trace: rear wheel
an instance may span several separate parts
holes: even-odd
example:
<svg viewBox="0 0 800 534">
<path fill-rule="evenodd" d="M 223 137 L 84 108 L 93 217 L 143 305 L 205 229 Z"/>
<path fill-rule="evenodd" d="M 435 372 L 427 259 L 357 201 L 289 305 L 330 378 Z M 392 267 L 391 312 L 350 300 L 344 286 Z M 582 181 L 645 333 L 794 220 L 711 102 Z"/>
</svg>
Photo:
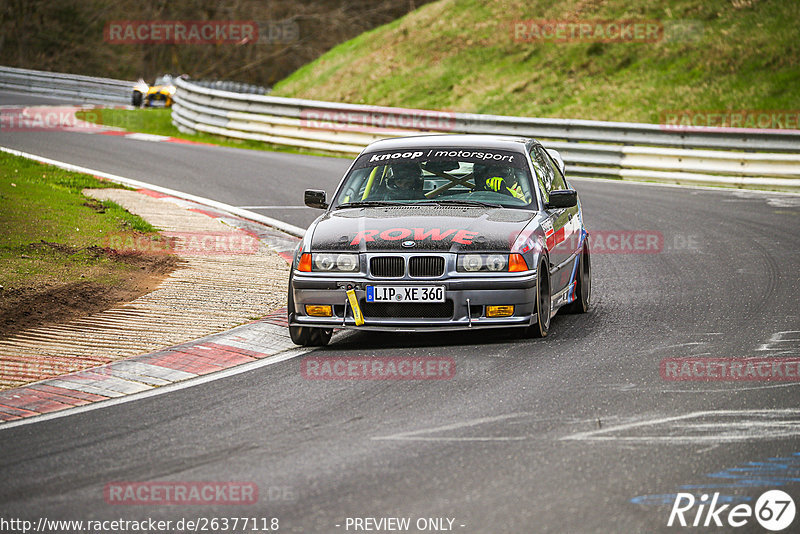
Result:
<svg viewBox="0 0 800 534">
<path fill-rule="evenodd" d="M 589 308 L 591 297 L 591 261 L 589 251 L 588 243 L 585 243 L 580 255 L 577 276 L 576 274 L 577 284 L 575 291 L 575 300 L 562 308 L 566 313 L 575 314 L 586 313 Z"/>
<path fill-rule="evenodd" d="M 132 105 L 135 107 L 139 107 L 142 105 L 142 101 L 143 97 L 141 92 L 137 91 L 134 91 L 132 97 Z"/>
</svg>

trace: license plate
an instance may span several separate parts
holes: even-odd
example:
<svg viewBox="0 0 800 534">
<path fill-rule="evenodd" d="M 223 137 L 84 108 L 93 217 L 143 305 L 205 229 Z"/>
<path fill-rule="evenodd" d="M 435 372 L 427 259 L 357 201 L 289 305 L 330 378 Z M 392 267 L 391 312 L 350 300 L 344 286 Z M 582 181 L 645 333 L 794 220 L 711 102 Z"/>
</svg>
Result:
<svg viewBox="0 0 800 534">
<path fill-rule="evenodd" d="M 445 290 L 444 286 L 366 286 L 366 302 L 405 302 L 412 303 L 445 302 Z"/>
</svg>

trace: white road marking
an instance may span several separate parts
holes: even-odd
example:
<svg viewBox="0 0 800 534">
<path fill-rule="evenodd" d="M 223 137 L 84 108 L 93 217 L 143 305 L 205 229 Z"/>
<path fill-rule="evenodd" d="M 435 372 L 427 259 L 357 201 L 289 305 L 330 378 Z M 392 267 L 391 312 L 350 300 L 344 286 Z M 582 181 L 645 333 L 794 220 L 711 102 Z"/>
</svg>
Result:
<svg viewBox="0 0 800 534">
<path fill-rule="evenodd" d="M 65 417 L 149 398 L 211 382 L 292 359 L 307 353 L 312 349 L 293 349 L 268 357 L 205 375 L 145 391 L 94 403 L 13 421 L 0 424 L 0 432 L 11 428 Z"/>
<path fill-rule="evenodd" d="M 296 237 L 302 237 L 306 230 L 285 222 L 220 202 L 186 193 L 109 173 L 56 160 L 0 146 L 0 151 L 56 166 L 67 170 L 99 176 L 130 187 L 147 189 L 225 211 L 238 216 L 270 226 Z"/>
<path fill-rule="evenodd" d="M 164 141 L 170 139 L 170 136 L 165 136 L 153 134 L 139 133 L 131 133 L 124 136 L 127 138 L 137 140 L 159 142 Z"/>
<path fill-rule="evenodd" d="M 667 349 L 687 346 L 698 345 L 702 345 L 707 343 L 705 342 L 686 342 L 682 343 L 664 346 L 654 348 L 647 352 L 651 353 L 656 352 Z"/>
<path fill-rule="evenodd" d="M 660 389 L 656 392 L 661 393 L 729 393 L 733 391 L 739 392 L 742 391 L 753 391 L 765 389 L 779 388 L 800 386 L 800 382 L 795 382 L 765 385 L 746 387 L 741 386 L 740 383 L 730 382 L 735 386 L 725 388 L 721 387 L 716 389 Z M 641 390 L 652 391 L 651 387 L 646 387 L 644 388 L 637 388 Z"/>
<path fill-rule="evenodd" d="M 450 437 L 446 436 L 435 436 L 423 435 L 469 428 L 484 424 L 522 418 L 537 415 L 531 412 L 517 412 L 509 414 L 472 419 L 466 421 L 412 431 L 398 433 L 386 436 L 376 436 L 370 439 L 375 440 L 416 441 L 451 442 L 505 442 L 538 439 L 551 439 L 547 436 L 541 435 L 483 436 Z M 550 421 L 557 421 L 563 424 L 597 424 L 598 418 L 575 420 L 556 417 L 540 417 L 517 422 L 513 422 L 509 424 L 520 424 Z"/>
<path fill-rule="evenodd" d="M 314 209 L 303 205 L 292 205 L 288 206 L 276 205 L 267 205 L 263 206 L 239 206 L 240 209 Z"/>
<path fill-rule="evenodd" d="M 530 436 L 466 437 L 420 437 L 419 434 L 429 434 L 439 432 L 443 432 L 476 426 L 482 424 L 495 422 L 532 415 L 532 413 L 526 412 L 519 412 L 498 416 L 494 416 L 474 419 L 462 422 L 445 425 L 413 431 L 399 433 L 386 436 L 378 436 L 370 438 L 373 440 L 399 440 L 422 441 L 512 441 L 528 439 Z"/>
<path fill-rule="evenodd" d="M 717 449 L 719 446 L 719 444 L 714 444 L 712 445 L 695 451 L 695 454 L 699 454 Z"/>
<path fill-rule="evenodd" d="M 756 350 L 761 351 L 787 351 L 787 347 L 771 347 L 771 345 L 776 344 L 790 342 L 800 342 L 800 331 L 796 330 L 791 330 L 787 331 L 779 331 L 772 334 L 767 342 L 760 345 Z M 785 334 L 797 334 L 793 336 L 785 336 Z"/>
<path fill-rule="evenodd" d="M 800 435 L 800 409 L 726 410 L 693 412 L 688 414 L 633 422 L 596 430 L 581 432 L 561 438 L 561 440 L 594 441 L 617 441 L 629 443 L 650 443 L 683 444 L 736 442 L 754 440 L 788 438 Z M 662 435 L 618 435 L 629 430 L 641 430 L 649 427 L 655 428 L 656 433 L 660 430 Z M 734 421 L 706 422 L 692 422 L 690 420 L 710 417 L 733 417 L 742 418 Z M 696 432 L 706 432 L 700 436 Z"/>
</svg>

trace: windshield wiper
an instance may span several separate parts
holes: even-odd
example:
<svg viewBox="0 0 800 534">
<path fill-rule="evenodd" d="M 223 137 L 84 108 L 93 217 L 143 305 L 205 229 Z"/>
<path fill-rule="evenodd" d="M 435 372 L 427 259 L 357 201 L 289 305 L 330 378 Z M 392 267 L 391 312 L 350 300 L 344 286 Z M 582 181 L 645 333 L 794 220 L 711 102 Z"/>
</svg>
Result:
<svg viewBox="0 0 800 534">
<path fill-rule="evenodd" d="M 486 207 L 503 208 L 504 206 L 500 204 L 491 203 L 473 200 L 459 199 L 439 199 L 437 200 L 430 200 L 418 202 L 416 203 L 421 204 L 451 205 L 475 206 Z"/>
<path fill-rule="evenodd" d="M 414 202 L 407 202 L 401 201 L 397 202 L 393 201 L 384 201 L 374 200 L 370 201 L 368 200 L 366 201 L 358 201 L 341 204 L 337 205 L 337 209 L 353 208 L 366 207 L 382 207 L 401 206 L 405 206 L 412 205 Z"/>
</svg>

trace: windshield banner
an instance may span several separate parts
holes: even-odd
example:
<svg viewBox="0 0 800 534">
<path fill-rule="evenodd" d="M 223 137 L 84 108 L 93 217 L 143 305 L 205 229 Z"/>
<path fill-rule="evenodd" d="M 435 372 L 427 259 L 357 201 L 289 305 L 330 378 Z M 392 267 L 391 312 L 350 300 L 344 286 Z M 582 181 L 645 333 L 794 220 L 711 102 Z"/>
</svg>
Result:
<svg viewBox="0 0 800 534">
<path fill-rule="evenodd" d="M 459 149 L 444 148 L 426 148 L 420 149 L 399 150 L 361 154 L 353 168 L 362 168 L 395 163 L 422 163 L 434 161 L 454 161 L 472 163 L 494 163 L 508 165 L 519 168 L 525 168 L 525 160 L 523 154 L 499 150 Z"/>
</svg>

